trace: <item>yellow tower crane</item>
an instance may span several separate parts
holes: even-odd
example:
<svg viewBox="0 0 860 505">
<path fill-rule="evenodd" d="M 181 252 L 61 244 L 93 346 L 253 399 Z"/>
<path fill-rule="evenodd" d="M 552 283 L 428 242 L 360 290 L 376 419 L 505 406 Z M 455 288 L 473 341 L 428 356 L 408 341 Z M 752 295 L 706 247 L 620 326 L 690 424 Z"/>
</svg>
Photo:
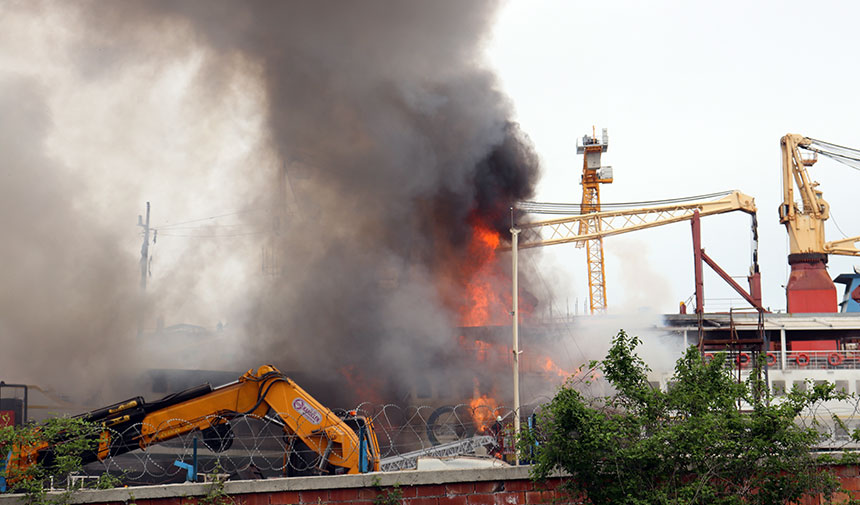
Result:
<svg viewBox="0 0 860 505">
<path fill-rule="evenodd" d="M 598 139 L 593 129 L 592 136 L 586 135 L 577 143 L 577 154 L 583 154 L 582 193 L 581 212 L 584 218 L 579 221 L 579 236 L 593 236 L 587 240 L 577 241 L 577 247 L 586 247 L 590 310 L 592 314 L 605 312 L 607 306 L 604 262 L 603 237 L 601 233 L 601 220 L 588 215 L 599 213 L 601 209 L 600 200 L 600 184 L 613 183 L 612 168 L 601 166 L 601 155 L 608 150 L 608 132 L 605 127 L 602 131 L 602 138 Z"/>
</svg>

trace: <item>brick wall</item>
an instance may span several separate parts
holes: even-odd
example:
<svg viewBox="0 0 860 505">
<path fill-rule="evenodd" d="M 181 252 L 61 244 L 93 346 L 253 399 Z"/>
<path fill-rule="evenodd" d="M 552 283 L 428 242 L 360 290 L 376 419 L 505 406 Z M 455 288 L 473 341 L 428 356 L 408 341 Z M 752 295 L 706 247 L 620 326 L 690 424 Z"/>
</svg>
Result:
<svg viewBox="0 0 860 505">
<path fill-rule="evenodd" d="M 553 479 L 542 485 L 535 485 L 530 480 L 518 480 L 415 485 L 394 487 L 333 489 L 327 490 L 288 491 L 262 494 L 244 495 L 238 500 L 242 505 L 283 505 L 327 503 L 332 504 L 361 505 L 372 505 L 377 498 L 401 496 L 399 502 L 405 505 L 523 505 L 553 503 L 558 503 L 563 496 L 555 490 L 561 480 Z M 172 503 L 152 502 L 145 505 L 173 505 Z"/>
<path fill-rule="evenodd" d="M 528 467 L 511 467 L 507 468 L 425 471 L 410 471 L 330 477 L 302 477 L 253 481 L 231 481 L 223 484 L 236 505 L 308 505 L 315 504 L 372 505 L 378 497 L 395 496 L 399 492 L 401 505 L 521 505 L 586 503 L 557 490 L 563 480 L 555 478 L 536 484 L 528 479 Z M 147 486 L 99 491 L 86 491 L 72 495 L 71 504 L 123 505 L 199 505 L 199 500 L 211 492 L 212 484 L 189 483 L 158 486 Z M 860 465 L 832 467 L 848 492 L 855 498 L 860 498 Z M 19 495 L 0 495 L 0 505 L 19 505 L 23 503 Z M 799 505 L 817 505 L 823 502 L 817 497 L 808 497 Z"/>
</svg>

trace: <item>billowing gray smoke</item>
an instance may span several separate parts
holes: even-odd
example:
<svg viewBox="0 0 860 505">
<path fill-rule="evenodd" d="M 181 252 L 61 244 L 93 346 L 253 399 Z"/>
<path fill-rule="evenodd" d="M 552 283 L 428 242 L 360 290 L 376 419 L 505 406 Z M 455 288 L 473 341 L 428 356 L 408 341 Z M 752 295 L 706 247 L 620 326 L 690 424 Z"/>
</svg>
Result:
<svg viewBox="0 0 860 505">
<path fill-rule="evenodd" d="M 104 232 L 99 223 L 87 218 L 77 197 L 86 191 L 86 186 L 45 155 L 44 135 L 51 122 L 37 82 L 26 79 L 12 79 L 0 82 L 0 217 L 4 235 L 0 242 L 0 376 L 8 382 L 25 381 L 62 387 L 69 393 L 93 392 L 122 366 L 116 358 L 129 355 L 133 348 L 139 303 L 134 273 L 128 269 L 128 259 L 120 252 L 115 239 Z"/>
<path fill-rule="evenodd" d="M 506 237 L 511 202 L 531 196 L 537 176 L 537 159 L 523 133 L 510 121 L 511 109 L 490 70 L 483 66 L 482 53 L 497 7 L 496 2 L 431 1 L 291 2 L 206 0 L 178 1 L 112 1 L 84 4 L 75 21 L 87 26 L 89 40 L 101 40 L 98 52 L 81 49 L 75 60 L 84 74 L 103 81 L 138 58 L 153 60 L 164 56 L 158 40 L 171 38 L 171 33 L 190 34 L 186 43 L 204 48 L 205 60 L 194 82 L 202 96 L 219 96 L 237 71 L 259 72 L 266 106 L 266 142 L 286 174 L 281 185 L 275 177 L 256 177 L 259 167 L 247 166 L 248 179 L 234 181 L 249 205 L 273 206 L 279 210 L 256 223 L 274 233 L 266 247 L 282 275 L 274 279 L 238 279 L 221 290 L 234 296 L 230 323 L 244 327 L 246 354 L 237 357 L 237 370 L 269 361 L 283 369 L 352 380 L 352 388 L 339 387 L 340 401 L 391 400 L 409 391 L 414 377 L 452 373 L 443 369 L 448 354 L 457 352 L 458 294 L 468 282 L 467 251 L 475 227 L 487 227 Z M 80 279 L 81 290 L 95 290 L 100 271 Z M 106 292 L 128 291 L 111 284 Z M 93 314 L 106 308 L 98 305 L 87 309 Z M 98 327 L 99 336 L 112 329 Z"/>
</svg>

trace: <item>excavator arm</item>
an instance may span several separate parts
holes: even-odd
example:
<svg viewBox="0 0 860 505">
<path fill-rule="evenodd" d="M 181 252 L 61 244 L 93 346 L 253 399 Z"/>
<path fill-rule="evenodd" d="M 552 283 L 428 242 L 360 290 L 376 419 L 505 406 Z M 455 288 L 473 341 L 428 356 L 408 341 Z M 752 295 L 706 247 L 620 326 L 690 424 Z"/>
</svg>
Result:
<svg viewBox="0 0 860 505">
<path fill-rule="evenodd" d="M 321 404 L 293 381 L 269 364 L 249 371 L 235 382 L 214 389 L 207 384 L 186 390 L 149 403 L 138 397 L 80 415 L 83 420 L 101 425 L 104 429 L 98 434 L 97 449 L 82 455 L 84 464 L 155 445 L 198 430 L 205 445 L 216 453 L 229 449 L 232 442 L 231 420 L 243 416 L 252 416 L 274 420 L 281 425 L 292 446 L 297 439 L 318 455 L 317 473 L 356 473 L 379 470 L 379 446 L 371 421 L 353 413 L 342 418 Z M 14 448 L 7 458 L 5 475 L 10 483 L 28 467 L 38 463 L 49 463 L 53 452 L 51 442 L 43 442 L 32 446 Z"/>
<path fill-rule="evenodd" d="M 235 383 L 218 388 L 207 394 L 150 413 L 142 420 L 139 444 L 142 448 L 171 439 L 194 430 L 217 430 L 219 425 L 234 417 L 248 415 L 262 418 L 270 414 L 279 418 L 287 435 L 297 437 L 312 450 L 321 456 L 325 463 L 344 469 L 349 473 L 360 473 L 360 435 L 336 414 L 318 402 L 293 381 L 270 366 L 262 366 L 255 372 L 250 370 Z M 374 454 L 370 459 L 374 470 L 378 470 L 378 445 L 374 439 L 365 445 Z M 362 424 L 369 437 L 374 437 L 367 421 Z"/>
</svg>

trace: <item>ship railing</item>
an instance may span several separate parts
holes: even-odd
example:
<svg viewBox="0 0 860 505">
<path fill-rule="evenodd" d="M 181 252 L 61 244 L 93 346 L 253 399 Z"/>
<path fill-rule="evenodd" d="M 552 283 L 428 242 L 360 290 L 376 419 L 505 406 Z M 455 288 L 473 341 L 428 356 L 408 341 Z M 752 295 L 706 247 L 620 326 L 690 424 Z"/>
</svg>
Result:
<svg viewBox="0 0 860 505">
<path fill-rule="evenodd" d="M 860 370 L 860 351 L 841 351 L 789 351 L 785 353 L 785 370 Z M 746 352 L 729 352 L 726 360 L 727 366 L 734 368 L 740 365 L 741 369 L 748 369 L 752 367 L 751 354 Z M 765 358 L 770 369 L 782 369 L 782 351 L 770 351 L 762 354 Z"/>
</svg>

